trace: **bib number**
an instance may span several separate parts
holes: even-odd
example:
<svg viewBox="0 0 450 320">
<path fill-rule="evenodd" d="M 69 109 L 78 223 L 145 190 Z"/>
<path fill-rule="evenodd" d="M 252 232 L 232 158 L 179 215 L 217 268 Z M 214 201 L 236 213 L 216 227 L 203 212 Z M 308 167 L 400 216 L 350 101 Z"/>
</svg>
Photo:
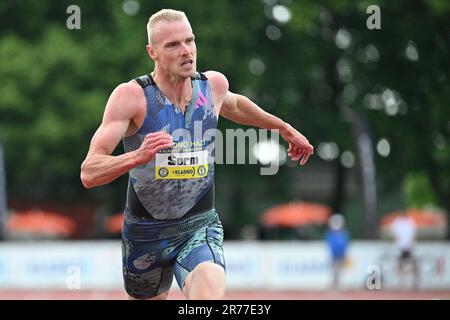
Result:
<svg viewBox="0 0 450 320">
<path fill-rule="evenodd" d="M 201 151 L 178 153 L 157 153 L 155 160 L 155 179 L 189 179 L 202 178 L 206 176 L 208 172 L 208 151 L 206 150 Z"/>
</svg>

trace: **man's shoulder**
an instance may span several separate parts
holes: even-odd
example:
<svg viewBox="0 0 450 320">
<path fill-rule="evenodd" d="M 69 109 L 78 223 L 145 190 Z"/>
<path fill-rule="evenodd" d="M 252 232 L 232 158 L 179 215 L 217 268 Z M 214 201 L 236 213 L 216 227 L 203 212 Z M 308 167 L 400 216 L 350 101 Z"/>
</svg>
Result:
<svg viewBox="0 0 450 320">
<path fill-rule="evenodd" d="M 218 81 L 216 80 L 227 80 L 225 76 L 225 75 L 218 71 L 210 70 L 206 71 L 202 73 L 208 78 L 208 80 Z"/>
<path fill-rule="evenodd" d="M 125 110 L 129 113 L 133 114 L 143 106 L 145 106 L 145 96 L 143 91 L 141 87 L 136 82 L 130 81 L 131 82 L 122 83 L 116 86 L 111 95 L 107 104 L 107 108 L 113 112 L 121 112 L 121 113 Z"/>
<path fill-rule="evenodd" d="M 227 78 L 221 73 L 217 71 L 210 70 L 205 72 L 204 73 L 208 80 L 213 91 L 218 94 L 221 95 L 225 94 L 227 92 L 229 88 L 229 84 Z"/>
<path fill-rule="evenodd" d="M 143 91 L 141 86 L 140 86 L 134 79 L 127 82 L 121 83 L 117 85 L 114 91 L 116 91 L 120 94 L 126 95 L 127 96 L 138 95 L 142 95 Z"/>
<path fill-rule="evenodd" d="M 125 83 L 122 83 L 116 86 L 111 95 L 111 97 L 115 100 L 122 101 L 120 102 L 125 103 L 127 102 L 135 104 L 137 100 L 141 99 L 144 97 L 144 93 L 141 87 L 140 86 L 136 81 L 133 80 Z"/>
</svg>

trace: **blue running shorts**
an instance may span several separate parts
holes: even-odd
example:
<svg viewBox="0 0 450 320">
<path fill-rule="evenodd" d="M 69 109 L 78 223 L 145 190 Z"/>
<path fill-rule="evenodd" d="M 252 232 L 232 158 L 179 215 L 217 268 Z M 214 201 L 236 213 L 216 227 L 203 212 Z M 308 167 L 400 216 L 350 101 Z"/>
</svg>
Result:
<svg viewBox="0 0 450 320">
<path fill-rule="evenodd" d="M 184 218 L 169 220 L 158 220 L 142 218 L 137 218 L 127 209 L 125 210 L 122 237 L 122 253 L 124 286 L 127 293 L 132 297 L 139 299 L 144 299 L 156 296 L 170 289 L 174 274 L 180 288 L 183 288 L 186 277 L 198 264 L 208 261 L 215 263 L 225 268 L 225 263 L 223 249 L 223 229 L 216 210 L 213 209 Z"/>
</svg>

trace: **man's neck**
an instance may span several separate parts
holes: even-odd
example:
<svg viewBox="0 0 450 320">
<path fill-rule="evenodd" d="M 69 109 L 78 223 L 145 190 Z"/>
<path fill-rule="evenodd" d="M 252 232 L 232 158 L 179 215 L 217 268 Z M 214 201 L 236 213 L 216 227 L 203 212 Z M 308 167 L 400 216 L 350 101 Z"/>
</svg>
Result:
<svg viewBox="0 0 450 320">
<path fill-rule="evenodd" d="M 153 78 L 158 87 L 170 101 L 181 108 L 184 112 L 185 107 L 190 102 L 192 95 L 192 89 L 191 78 L 176 78 L 158 71 L 156 68 L 152 75 Z"/>
</svg>

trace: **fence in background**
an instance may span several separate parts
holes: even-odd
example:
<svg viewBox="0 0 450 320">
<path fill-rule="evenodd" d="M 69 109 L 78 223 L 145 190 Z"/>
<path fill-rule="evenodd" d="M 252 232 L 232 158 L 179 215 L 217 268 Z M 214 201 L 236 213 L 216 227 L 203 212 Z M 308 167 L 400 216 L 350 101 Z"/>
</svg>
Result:
<svg viewBox="0 0 450 320">
<path fill-rule="evenodd" d="M 49 242 L 0 242 L 0 289 L 23 290 L 37 289 L 66 290 L 119 290 L 123 288 L 121 266 L 121 241 Z M 328 290 L 331 282 L 331 268 L 328 252 L 324 242 L 225 242 L 224 246 L 227 269 L 227 289 L 234 290 Z M 395 264 L 397 253 L 391 243 L 354 241 L 351 246 L 348 258 L 342 276 L 342 289 L 347 290 L 368 290 L 367 281 L 378 267 L 380 272 L 381 289 L 399 289 L 402 284 Z M 450 290 L 450 242 L 425 242 L 417 245 L 415 252 L 419 262 L 420 278 L 420 290 Z"/>
</svg>

